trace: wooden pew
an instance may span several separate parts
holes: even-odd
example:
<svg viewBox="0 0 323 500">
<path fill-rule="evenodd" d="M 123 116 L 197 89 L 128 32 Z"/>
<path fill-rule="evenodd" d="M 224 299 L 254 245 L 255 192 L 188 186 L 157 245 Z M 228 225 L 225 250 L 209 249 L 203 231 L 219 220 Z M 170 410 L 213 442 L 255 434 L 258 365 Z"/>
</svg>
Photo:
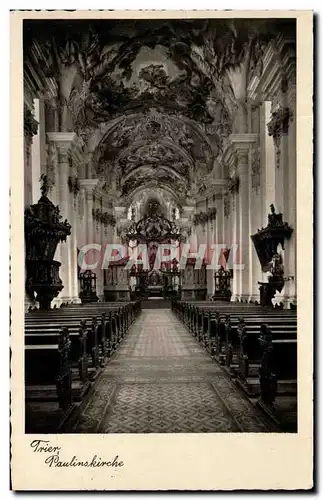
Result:
<svg viewBox="0 0 323 500">
<path fill-rule="evenodd" d="M 51 337 L 56 335 L 61 326 L 68 328 L 72 342 L 72 355 L 74 360 L 80 351 L 79 340 L 80 328 L 84 329 L 83 334 L 85 338 L 81 341 L 85 343 L 87 356 L 91 359 L 92 374 L 97 372 L 104 359 L 104 352 L 100 351 L 99 328 L 100 323 L 95 316 L 93 317 L 84 312 L 84 313 L 66 317 L 51 314 L 36 318 L 30 317 L 25 319 L 25 343 L 30 342 L 32 338 L 37 338 L 46 344 Z"/>
<path fill-rule="evenodd" d="M 67 411 L 59 410 L 62 398 L 59 392 L 60 385 L 55 386 L 55 367 L 52 360 L 58 347 L 59 333 L 63 327 L 68 336 L 69 342 L 69 348 L 67 362 L 69 366 L 70 382 L 70 397 L 72 407 L 80 403 L 110 356 L 114 353 L 126 334 L 131 324 L 140 312 L 140 303 L 122 303 L 118 304 L 104 303 L 100 307 L 89 305 L 82 306 L 64 307 L 47 311 L 38 310 L 29 312 L 25 315 L 25 320 L 26 396 L 26 432 L 56 432 L 67 418 Z"/>
<path fill-rule="evenodd" d="M 211 313 L 209 324 L 210 328 L 208 334 L 212 340 L 206 339 L 206 347 L 210 347 L 211 353 L 218 359 L 220 363 L 227 366 L 231 366 L 240 349 L 240 330 L 244 322 L 252 327 L 257 326 L 259 327 L 262 322 L 269 322 L 275 328 L 280 327 L 283 323 L 287 333 L 291 328 L 294 332 L 297 322 L 296 317 L 282 314 L 278 311 L 274 312 L 270 311 L 261 311 L 254 313 L 249 310 L 244 312 L 239 311 L 229 314 Z"/>
<path fill-rule="evenodd" d="M 183 314 L 180 314 L 179 317 L 198 340 L 203 342 L 205 347 L 209 348 L 213 355 L 217 356 L 222 363 L 227 355 L 228 336 L 226 333 L 226 324 L 230 315 L 234 318 L 246 317 L 251 318 L 255 317 L 259 319 L 258 324 L 262 323 L 260 318 L 266 319 L 270 317 L 272 321 L 282 322 L 286 323 L 290 322 L 296 325 L 296 316 L 290 310 L 280 310 L 239 303 L 222 303 L 224 304 L 202 302 L 204 303 L 193 303 L 183 304 L 187 311 Z M 232 327 L 232 336 L 234 337 L 236 326 Z M 177 308 L 180 309 L 182 305 L 176 304 Z"/>
<path fill-rule="evenodd" d="M 71 346 L 70 353 L 70 359 L 72 366 L 75 399 L 81 399 L 88 388 L 88 379 L 92 380 L 99 374 L 99 368 L 104 366 L 107 358 L 110 357 L 121 341 L 129 327 L 135 315 L 130 312 L 137 308 L 136 314 L 141 311 L 137 304 L 128 304 L 123 303 L 119 306 L 114 304 L 103 304 L 100 308 L 84 307 L 65 308 L 47 311 L 38 311 L 27 314 L 25 320 L 25 339 L 26 345 L 50 345 L 56 342 L 59 329 L 63 325 L 69 329 Z M 93 316 L 99 308 L 100 315 Z M 93 364 L 90 369 L 87 364 Z M 75 383 L 78 377 L 79 384 Z"/>
<path fill-rule="evenodd" d="M 263 407 L 280 422 L 282 429 L 285 425 L 283 422 L 290 407 L 296 408 L 294 412 L 294 422 L 297 407 L 294 403 L 297 389 L 296 363 L 297 353 L 297 318 L 295 310 L 264 308 L 259 305 L 238 303 L 203 302 L 172 302 L 172 309 L 177 316 L 187 327 L 198 341 L 202 342 L 212 357 L 220 363 L 227 372 L 253 401 L 262 394 L 258 404 Z M 269 329 L 271 337 L 272 348 L 275 358 L 275 377 L 267 378 L 263 374 L 265 365 L 259 339 L 263 334 L 264 329 Z M 268 400 L 268 390 L 273 401 L 273 394 L 279 395 L 279 410 L 273 410 L 275 404 Z M 270 393 L 275 387 L 273 381 L 276 376 L 277 382 L 275 391 Z M 289 421 L 290 427 L 294 425 L 292 416 Z"/>
<path fill-rule="evenodd" d="M 262 325 L 259 340 L 261 352 L 261 364 L 259 370 L 259 377 L 261 390 L 261 394 L 257 403 L 260 408 L 277 423 L 282 426 L 285 431 L 297 431 L 297 344 L 296 339 L 289 339 L 281 340 L 274 339 L 273 331 L 266 325 Z M 289 391 L 286 391 L 286 384 L 289 384 Z M 281 389 L 282 384 L 285 386 L 283 392 Z"/>
<path fill-rule="evenodd" d="M 288 324 L 283 321 L 273 322 L 266 318 L 267 325 L 254 322 L 240 320 L 237 330 L 239 337 L 238 366 L 237 373 L 237 382 L 249 396 L 255 396 L 260 394 L 260 387 L 258 374 L 261 363 L 262 354 L 259 339 L 264 328 L 269 328 L 271 332 L 272 338 L 278 345 L 280 342 L 288 344 L 290 342 L 296 349 L 297 343 L 297 326 L 295 321 Z M 287 393 L 290 387 L 285 382 L 283 390 Z"/>
<path fill-rule="evenodd" d="M 61 323 L 68 324 L 68 322 L 76 322 L 82 319 L 86 320 L 90 325 L 92 321 L 92 327 L 88 337 L 92 340 L 93 359 L 96 366 L 98 366 L 99 346 L 101 350 L 101 357 L 105 358 L 105 353 L 109 357 L 120 343 L 126 332 L 129 324 L 127 308 L 123 305 L 121 308 L 113 305 L 107 305 L 103 308 L 100 308 L 100 314 L 92 307 L 83 306 L 79 308 L 70 308 L 66 307 L 61 309 L 46 311 L 40 311 L 26 316 L 26 322 L 31 322 L 34 326 L 38 325 L 40 329 L 49 322 L 54 324 Z"/>
<path fill-rule="evenodd" d="M 280 310 L 258 306 L 239 303 L 197 303 L 174 304 L 174 308 L 195 337 L 204 344 L 214 359 L 224 365 L 231 376 L 238 376 L 245 389 L 249 394 L 251 389 L 248 385 L 248 377 L 254 377 L 257 372 L 260 362 L 260 355 L 258 346 L 251 337 L 258 339 L 260 324 L 267 322 L 277 338 L 296 338 L 297 324 L 297 319 L 294 311 L 286 310 Z M 245 348 L 246 342 L 250 344 L 248 353 Z"/>
<path fill-rule="evenodd" d="M 50 396 L 51 389 L 53 391 L 55 400 L 57 400 L 59 408 L 69 413 L 72 409 L 72 380 L 71 369 L 69 359 L 70 343 L 69 334 L 67 328 L 62 328 L 57 337 L 58 342 L 52 344 L 42 345 L 33 344 L 25 346 L 25 376 L 26 398 L 28 400 L 28 386 L 35 386 L 39 387 Z"/>
</svg>

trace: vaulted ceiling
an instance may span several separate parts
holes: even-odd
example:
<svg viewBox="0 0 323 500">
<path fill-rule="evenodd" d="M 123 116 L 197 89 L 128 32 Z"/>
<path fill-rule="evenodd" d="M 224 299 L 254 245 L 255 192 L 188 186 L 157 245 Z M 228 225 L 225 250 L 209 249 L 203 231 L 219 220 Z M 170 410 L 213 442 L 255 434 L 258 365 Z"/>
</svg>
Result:
<svg viewBox="0 0 323 500">
<path fill-rule="evenodd" d="M 85 149 L 94 143 L 93 162 L 96 175 L 106 180 L 108 186 L 113 178 L 121 197 L 131 197 L 137 190 L 159 186 L 183 200 L 190 196 L 190 187 L 212 170 L 214 162 L 221 152 L 224 140 L 232 131 L 232 117 L 237 101 L 245 95 L 247 76 L 241 79 L 243 65 L 246 74 L 259 69 L 257 65 L 265 46 L 279 31 L 281 22 L 264 20 L 200 20 L 145 20 L 59 21 L 51 22 L 27 21 L 24 26 L 25 70 L 29 78 L 33 79 L 33 71 L 47 81 L 56 82 L 56 106 L 59 116 L 59 127 L 76 131 L 83 140 Z M 237 69 L 240 76 L 239 85 L 235 85 L 234 73 Z"/>
</svg>

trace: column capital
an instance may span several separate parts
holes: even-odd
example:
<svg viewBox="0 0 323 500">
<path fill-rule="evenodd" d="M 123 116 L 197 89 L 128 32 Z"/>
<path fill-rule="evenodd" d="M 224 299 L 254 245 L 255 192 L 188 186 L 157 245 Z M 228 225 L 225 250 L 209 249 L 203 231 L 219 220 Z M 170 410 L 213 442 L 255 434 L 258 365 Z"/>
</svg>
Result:
<svg viewBox="0 0 323 500">
<path fill-rule="evenodd" d="M 236 159 L 236 171 L 240 176 L 248 175 L 248 168 L 245 167 L 249 162 L 249 153 L 251 149 L 255 147 L 258 142 L 258 134 L 254 133 L 249 133 L 245 134 L 232 134 L 230 137 L 230 141 L 232 145 Z"/>
<path fill-rule="evenodd" d="M 74 139 L 77 133 L 73 132 L 47 132 L 47 136 L 50 142 L 51 141 L 57 143 L 57 145 L 60 149 L 60 147 L 65 148 L 69 148 Z"/>
<path fill-rule="evenodd" d="M 258 138 L 258 134 L 256 133 L 246 133 L 244 134 L 231 134 L 230 137 L 230 142 L 232 146 L 233 146 L 235 151 L 240 151 L 249 150 L 250 146 L 256 142 L 257 142 Z"/>
<path fill-rule="evenodd" d="M 64 164 L 68 162 L 68 152 L 70 148 L 72 142 L 76 134 L 73 131 L 72 133 L 66 132 L 48 132 L 47 136 L 50 142 L 54 142 L 56 144 L 58 155 L 58 164 Z"/>
<path fill-rule="evenodd" d="M 80 182 L 80 188 L 85 190 L 87 194 L 91 194 L 91 197 L 99 181 L 98 179 L 80 179 L 79 184 Z"/>
<path fill-rule="evenodd" d="M 182 207 L 183 213 L 183 218 L 188 218 L 193 215 L 195 211 L 195 207 L 193 206 L 184 206 Z"/>
</svg>

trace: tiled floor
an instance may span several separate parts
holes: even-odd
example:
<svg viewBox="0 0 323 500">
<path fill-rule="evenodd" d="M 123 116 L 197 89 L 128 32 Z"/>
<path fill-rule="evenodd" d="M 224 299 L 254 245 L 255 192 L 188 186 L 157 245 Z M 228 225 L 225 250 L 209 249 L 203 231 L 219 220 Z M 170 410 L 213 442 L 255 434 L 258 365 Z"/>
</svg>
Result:
<svg viewBox="0 0 323 500">
<path fill-rule="evenodd" d="M 138 433 L 203 432 L 272 432 L 270 425 L 261 413 L 253 407 L 227 377 L 222 370 L 206 353 L 170 310 L 151 310 L 144 310 L 131 328 L 120 349 L 110 361 L 97 382 L 93 393 L 84 407 L 75 416 L 66 432 L 87 433 Z"/>
</svg>

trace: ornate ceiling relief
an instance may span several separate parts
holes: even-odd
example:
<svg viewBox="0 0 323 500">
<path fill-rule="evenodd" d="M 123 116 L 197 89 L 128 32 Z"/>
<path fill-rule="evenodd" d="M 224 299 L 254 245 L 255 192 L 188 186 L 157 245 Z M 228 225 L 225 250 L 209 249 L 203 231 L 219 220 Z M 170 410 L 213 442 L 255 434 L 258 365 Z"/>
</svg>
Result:
<svg viewBox="0 0 323 500">
<path fill-rule="evenodd" d="M 262 73 L 261 56 L 266 45 L 279 32 L 279 21 L 257 20 L 251 23 L 243 19 L 221 20 L 130 20 L 126 21 L 104 20 L 53 21 L 50 25 L 30 20 L 24 29 L 25 67 L 27 76 L 32 79 L 31 65 L 38 68 L 39 88 L 50 84 L 50 98 L 55 101 L 54 105 L 59 131 L 74 130 L 82 140 L 83 150 L 92 155 L 88 177 L 98 177 L 105 182 L 105 191 L 125 204 L 142 189 L 161 189 L 177 203 L 184 205 L 197 193 L 204 192 L 216 158 L 220 159 L 230 134 L 238 130 L 243 134 L 245 126 L 247 87 L 251 72 Z"/>
<path fill-rule="evenodd" d="M 213 169 L 213 153 L 211 145 L 197 124 L 191 122 L 184 117 L 171 115 L 162 113 L 154 109 L 134 114 L 130 114 L 117 121 L 113 127 L 109 129 L 96 148 L 94 165 L 98 168 L 96 174 L 111 179 L 115 176 L 117 185 L 122 196 L 127 196 L 142 185 L 153 181 L 172 190 L 182 197 L 188 197 L 191 184 L 198 178 L 205 175 Z"/>
</svg>

